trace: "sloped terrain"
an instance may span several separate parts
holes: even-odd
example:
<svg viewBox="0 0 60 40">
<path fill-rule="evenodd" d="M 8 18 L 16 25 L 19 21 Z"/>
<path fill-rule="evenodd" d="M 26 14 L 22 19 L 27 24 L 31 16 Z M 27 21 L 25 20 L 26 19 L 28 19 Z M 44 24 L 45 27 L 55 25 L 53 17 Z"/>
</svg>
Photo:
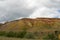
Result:
<svg viewBox="0 0 60 40">
<path fill-rule="evenodd" d="M 0 28 L 3 24 L 0 23 Z"/>
<path fill-rule="evenodd" d="M 55 38 L 56 38 L 60 38 L 60 19 L 56 18 L 38 18 L 34 19 L 28 18 L 23 18 L 23 19 L 11 21 L 10 22 L 6 22 L 6 23 L 1 25 L 0 27 L 0 31 L 8 31 L 19 32 L 25 30 L 28 32 L 26 35 L 28 34 L 31 35 L 31 34 L 28 33 L 31 33 L 33 34 L 32 37 L 34 34 L 35 38 L 43 38 L 47 36 L 48 38 L 48 35 L 55 37 L 54 38 L 53 40 L 55 40 Z M 52 38 L 53 37 L 49 38 L 52 39 Z M 50 35 L 50 34 L 51 34 L 52 35 Z"/>
<path fill-rule="evenodd" d="M 44 30 L 42 31 L 55 30 L 59 30 L 60 28 L 60 19 L 56 18 L 38 18 L 34 19 L 24 18 L 22 19 L 9 22 L 7 22 L 0 27 L 0 30 L 5 30 L 3 31 L 7 30 L 5 31 L 12 31 L 10 30 L 15 31 L 20 31 L 25 28 L 28 30 L 26 31 L 34 31 L 32 32 L 39 30 L 37 31 Z"/>
<path fill-rule="evenodd" d="M 12 38 L 4 37 L 0 37 L 0 40 L 43 40 L 41 39 L 26 39 L 16 38 Z"/>
</svg>

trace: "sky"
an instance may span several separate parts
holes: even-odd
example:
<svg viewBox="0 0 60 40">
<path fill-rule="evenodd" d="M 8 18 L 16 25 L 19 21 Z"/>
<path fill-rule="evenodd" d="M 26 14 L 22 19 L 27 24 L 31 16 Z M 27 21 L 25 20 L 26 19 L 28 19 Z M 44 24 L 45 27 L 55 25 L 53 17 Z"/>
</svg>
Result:
<svg viewBox="0 0 60 40">
<path fill-rule="evenodd" d="M 0 0 L 0 22 L 9 21 L 18 19 L 23 18 L 28 18 L 26 17 L 31 18 L 35 18 L 39 17 L 42 18 L 40 17 L 47 18 L 60 18 L 60 0 Z"/>
</svg>

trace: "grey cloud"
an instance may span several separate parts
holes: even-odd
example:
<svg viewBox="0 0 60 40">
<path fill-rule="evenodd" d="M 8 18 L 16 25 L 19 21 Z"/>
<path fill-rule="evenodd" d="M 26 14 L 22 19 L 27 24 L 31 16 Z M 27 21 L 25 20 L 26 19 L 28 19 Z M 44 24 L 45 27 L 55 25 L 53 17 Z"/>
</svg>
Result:
<svg viewBox="0 0 60 40">
<path fill-rule="evenodd" d="M 49 1 L 46 5 L 51 8 L 58 8 L 59 10 L 60 6 L 60 0 L 49 0 Z"/>
<path fill-rule="evenodd" d="M 18 1 L 18 0 L 15 0 L 15 2 L 12 2 L 12 1 L 14 1 L 14 0 L 10 0 L 7 2 L 7 0 L 6 0 L 6 2 L 3 4 L 3 3 L 0 4 L 0 23 L 1 21 L 10 21 L 10 20 L 13 20 L 21 17 L 28 17 L 33 12 L 34 9 L 28 9 L 27 6 L 26 7 L 23 5 L 23 3 L 20 3 L 20 1 L 19 2 L 16 2 L 16 1 Z M 3 4 L 3 7 L 2 4 Z M 10 1 L 10 3 L 9 2 Z M 22 0 L 21 0 L 22 1 Z M 12 2 L 12 3 L 11 2 Z M 4 5 L 5 4 L 5 5 Z"/>
<path fill-rule="evenodd" d="M 46 15 L 44 11 L 50 8 L 57 8 L 58 9 L 60 8 L 60 1 L 59 0 L 3 0 L 4 1 L 0 0 L 0 22 L 2 22 L 2 21 L 10 21 L 10 20 L 14 20 L 14 19 L 20 18 L 20 17 L 28 17 L 32 15 L 33 16 L 32 14 L 35 13 L 36 14 L 36 16 L 39 16 L 37 15 L 38 12 L 39 14 L 42 14 L 42 12 L 44 12 L 43 14 L 45 14 L 45 15 L 41 15 L 41 16 L 45 16 Z M 48 11 L 46 12 L 47 14 L 50 17 L 49 15 L 50 15 L 51 12 L 50 12 L 50 10 L 53 10 L 51 9 L 49 10 L 49 14 L 48 14 Z M 45 8 L 46 7 L 46 9 L 44 9 L 44 11 L 41 8 Z M 35 13 L 37 9 L 37 13 Z M 42 12 L 40 12 L 42 10 Z M 55 13 L 55 11 L 53 11 Z M 59 14 L 58 12 L 57 14 Z M 48 7 L 48 8 L 47 7 Z M 41 10 L 40 9 L 41 9 Z"/>
<path fill-rule="evenodd" d="M 4 0 L 0 0 L 1 1 L 6 1 Z"/>
</svg>

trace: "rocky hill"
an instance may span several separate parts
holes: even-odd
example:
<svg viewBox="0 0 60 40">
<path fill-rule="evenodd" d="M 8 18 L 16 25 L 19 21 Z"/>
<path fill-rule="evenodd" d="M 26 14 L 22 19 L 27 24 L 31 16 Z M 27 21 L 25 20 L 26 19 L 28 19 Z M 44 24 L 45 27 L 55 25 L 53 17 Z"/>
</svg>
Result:
<svg viewBox="0 0 60 40">
<path fill-rule="evenodd" d="M 23 18 L 23 19 L 11 21 L 10 22 L 6 22 L 6 23 L 0 26 L 0 30 L 3 31 L 22 31 L 22 29 L 25 29 L 30 32 L 41 31 L 45 31 L 43 32 L 47 31 L 51 31 L 60 30 L 60 19 L 56 18 L 38 18 L 34 19 L 28 18 Z"/>
<path fill-rule="evenodd" d="M 23 38 L 39 38 L 39 39 L 44 39 L 44 40 L 60 40 L 60 19 L 59 18 L 36 18 L 36 19 L 31 19 L 31 18 L 24 18 L 19 20 L 14 20 L 14 21 L 7 22 L 3 24 L 0 24 L 0 36 L 2 34 L 5 36 L 7 34 L 7 35 L 12 37 L 13 34 L 13 37 L 17 37 L 16 35 L 18 35 L 18 37 L 20 37 L 21 38 L 23 36 Z M 5 32 L 6 32 L 6 33 Z M 21 34 L 22 33 L 22 34 Z M 24 35 L 23 34 L 24 34 Z M 20 36 L 19 36 L 20 35 Z"/>
</svg>

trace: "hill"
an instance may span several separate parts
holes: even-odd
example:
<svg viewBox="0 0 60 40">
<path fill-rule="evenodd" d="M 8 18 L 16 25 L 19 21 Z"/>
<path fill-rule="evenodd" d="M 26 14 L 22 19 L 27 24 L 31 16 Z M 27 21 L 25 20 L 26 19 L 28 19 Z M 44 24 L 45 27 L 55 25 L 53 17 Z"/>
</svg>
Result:
<svg viewBox="0 0 60 40">
<path fill-rule="evenodd" d="M 37 31 L 42 31 L 40 30 L 46 31 L 50 31 L 48 30 L 52 31 L 56 30 L 60 30 L 60 19 L 56 18 L 38 18 L 34 19 L 28 18 L 23 18 L 23 19 L 11 21 L 9 22 L 7 22 L 0 27 L 0 30 L 3 31 L 20 31 L 25 28 L 26 29 L 28 29 L 26 30 L 32 32 Z"/>
<path fill-rule="evenodd" d="M 60 19 L 59 18 L 36 18 L 36 19 L 31 19 L 31 18 L 24 18 L 19 20 L 14 20 L 14 21 L 7 22 L 5 24 L 0 24 L 0 31 L 2 31 L 2 34 L 4 34 L 5 35 L 4 31 L 9 32 L 9 33 L 6 34 L 11 36 L 12 35 L 15 36 L 15 34 L 13 32 L 16 32 L 17 33 L 17 32 L 20 32 L 20 33 L 16 34 L 24 37 L 24 38 L 40 38 L 40 39 L 43 39 L 46 38 L 46 40 L 49 40 L 50 39 L 52 40 L 53 39 L 53 40 L 56 40 L 57 39 L 57 40 L 60 39 Z M 21 31 L 23 31 L 22 34 L 24 34 L 24 35 L 19 34 L 21 33 Z M 0 35 L 1 35 L 1 32 L 0 32 Z M 9 31 L 12 31 L 12 32 Z M 11 33 L 11 34 L 10 34 Z M 13 33 L 13 34 L 12 33 Z M 25 34 L 24 33 L 25 33 Z M 48 38 L 48 39 L 47 39 Z"/>
</svg>

